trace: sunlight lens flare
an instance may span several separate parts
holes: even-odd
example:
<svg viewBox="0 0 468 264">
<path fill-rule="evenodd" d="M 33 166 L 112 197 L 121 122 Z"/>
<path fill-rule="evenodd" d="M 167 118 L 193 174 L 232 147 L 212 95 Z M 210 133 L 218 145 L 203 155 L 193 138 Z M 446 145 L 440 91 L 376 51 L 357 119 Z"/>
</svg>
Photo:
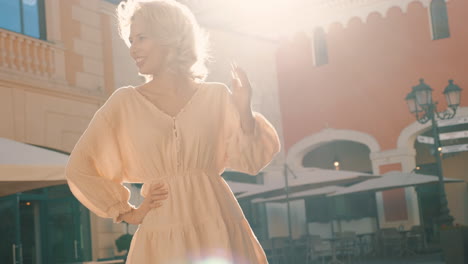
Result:
<svg viewBox="0 0 468 264">
<path fill-rule="evenodd" d="M 218 257 L 213 257 L 211 258 L 210 258 L 196 262 L 194 263 L 197 264 L 232 264 L 232 263 L 222 258 Z"/>
</svg>

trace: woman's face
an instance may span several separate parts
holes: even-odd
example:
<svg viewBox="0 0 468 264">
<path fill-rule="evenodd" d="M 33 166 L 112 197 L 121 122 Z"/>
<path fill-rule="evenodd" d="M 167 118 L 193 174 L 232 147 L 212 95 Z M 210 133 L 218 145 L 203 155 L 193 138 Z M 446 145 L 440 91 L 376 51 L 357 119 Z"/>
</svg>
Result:
<svg viewBox="0 0 468 264">
<path fill-rule="evenodd" d="M 158 44 L 156 40 L 146 29 L 143 19 L 137 16 L 133 20 L 130 29 L 130 34 L 129 38 L 130 46 L 130 55 L 135 61 L 140 73 L 156 76 L 166 69 L 166 62 L 169 50 L 169 47 Z"/>
</svg>

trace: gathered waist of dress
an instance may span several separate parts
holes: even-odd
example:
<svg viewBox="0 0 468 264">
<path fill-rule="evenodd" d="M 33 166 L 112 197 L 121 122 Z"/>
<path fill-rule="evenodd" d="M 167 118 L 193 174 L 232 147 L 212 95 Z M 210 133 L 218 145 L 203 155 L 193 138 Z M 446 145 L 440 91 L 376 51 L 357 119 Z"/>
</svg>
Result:
<svg viewBox="0 0 468 264">
<path fill-rule="evenodd" d="M 219 175 L 218 171 L 216 169 L 198 168 L 190 168 L 188 169 L 184 169 L 180 171 L 171 172 L 163 173 L 154 173 L 156 174 L 151 176 L 153 177 L 146 179 L 144 179 L 143 183 L 156 183 L 162 180 L 169 180 L 178 178 L 183 177 L 200 174 L 211 175 L 209 176 Z"/>
<path fill-rule="evenodd" d="M 144 232 L 148 233 L 153 232 L 161 233 L 182 232 L 193 232 L 193 229 L 206 228 L 215 228 L 220 226 L 218 225 L 222 225 L 226 228 L 232 230 L 239 225 L 244 225 L 248 222 L 246 218 L 242 216 L 235 217 L 234 215 L 230 217 L 223 217 L 220 215 L 209 215 L 199 219 L 182 219 L 177 219 L 168 223 L 160 223 L 149 218 L 154 217 L 150 214 L 143 223 L 139 225 L 140 232 Z"/>
<path fill-rule="evenodd" d="M 171 185 L 178 181 L 186 181 L 190 176 L 197 177 L 220 177 L 218 172 L 214 169 L 209 169 L 193 168 L 191 169 L 186 169 L 180 172 L 168 173 L 164 175 L 160 174 L 156 175 L 151 179 L 147 179 L 142 182 L 143 184 L 141 191 L 141 194 L 144 198 L 148 192 L 151 185 L 154 184 L 162 183 Z"/>
</svg>

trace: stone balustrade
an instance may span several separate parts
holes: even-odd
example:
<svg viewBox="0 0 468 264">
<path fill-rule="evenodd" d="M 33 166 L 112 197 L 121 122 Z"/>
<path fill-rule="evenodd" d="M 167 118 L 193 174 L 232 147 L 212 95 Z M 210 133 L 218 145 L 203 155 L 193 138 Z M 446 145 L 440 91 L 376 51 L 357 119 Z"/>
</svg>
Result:
<svg viewBox="0 0 468 264">
<path fill-rule="evenodd" d="M 37 78 L 51 81 L 62 82 L 65 80 L 64 57 L 64 53 L 62 48 L 49 42 L 13 32 L 1 29 L 0 30 L 0 72 L 16 74 L 31 78 Z"/>
</svg>

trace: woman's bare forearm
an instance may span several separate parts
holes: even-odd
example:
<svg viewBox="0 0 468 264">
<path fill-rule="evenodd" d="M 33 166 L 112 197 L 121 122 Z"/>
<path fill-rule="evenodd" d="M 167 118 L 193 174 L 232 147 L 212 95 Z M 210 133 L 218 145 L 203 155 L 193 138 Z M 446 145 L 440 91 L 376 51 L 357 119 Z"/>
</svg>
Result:
<svg viewBox="0 0 468 264">
<path fill-rule="evenodd" d="M 248 107 L 239 111 L 241 125 L 242 129 L 246 134 L 253 133 L 253 132 L 255 128 L 255 119 L 252 112 L 251 107 Z"/>
<path fill-rule="evenodd" d="M 136 225 L 141 224 L 142 221 L 148 212 L 149 211 L 147 208 L 140 206 L 139 208 L 133 209 L 130 211 L 126 213 L 120 215 L 118 219 L 121 220 L 130 224 Z"/>
</svg>

